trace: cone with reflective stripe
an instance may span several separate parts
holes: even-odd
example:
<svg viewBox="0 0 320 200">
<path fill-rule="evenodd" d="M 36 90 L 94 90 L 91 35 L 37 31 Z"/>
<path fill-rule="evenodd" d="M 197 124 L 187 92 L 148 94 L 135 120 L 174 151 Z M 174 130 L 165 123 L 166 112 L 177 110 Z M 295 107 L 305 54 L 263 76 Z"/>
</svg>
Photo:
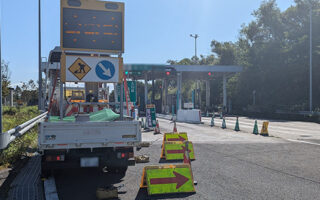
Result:
<svg viewBox="0 0 320 200">
<path fill-rule="evenodd" d="M 238 116 L 237 118 L 235 128 L 234 130 L 236 131 L 240 131 L 239 124 Z"/>
<path fill-rule="evenodd" d="M 223 120 L 221 128 L 223 129 L 226 129 L 227 127 L 226 126 L 226 122 L 224 117 Z"/>
<path fill-rule="evenodd" d="M 214 120 L 214 116 L 212 116 L 211 121 L 211 126 L 210 124 L 211 127 L 215 126 Z"/>
<path fill-rule="evenodd" d="M 255 126 L 254 124 L 253 134 L 258 135 L 259 133 L 258 128 L 258 124 L 256 119 L 255 122 Z"/>
<path fill-rule="evenodd" d="M 156 126 L 154 132 L 154 134 L 160 134 L 160 129 L 158 119 L 156 122 Z"/>
<path fill-rule="evenodd" d="M 174 121 L 174 124 L 173 133 L 177 133 L 178 131 L 177 130 L 176 121 Z"/>
</svg>

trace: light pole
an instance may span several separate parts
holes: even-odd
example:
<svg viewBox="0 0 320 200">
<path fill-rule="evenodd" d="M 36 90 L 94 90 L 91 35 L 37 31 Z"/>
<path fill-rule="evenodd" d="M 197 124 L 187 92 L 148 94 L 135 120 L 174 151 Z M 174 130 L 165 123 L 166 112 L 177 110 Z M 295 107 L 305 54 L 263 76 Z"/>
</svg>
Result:
<svg viewBox="0 0 320 200">
<path fill-rule="evenodd" d="M 310 38 L 310 52 L 309 69 L 309 82 L 310 80 L 309 85 L 309 111 L 312 112 L 313 108 L 312 95 L 313 97 L 312 90 L 312 5 L 310 1 L 308 1 L 310 8 L 309 12 L 310 22 L 310 35 L 309 40 Z"/>
<path fill-rule="evenodd" d="M 41 53 L 41 0 L 39 0 L 38 3 L 39 8 L 38 13 L 39 11 L 38 16 L 39 14 L 38 18 L 39 22 L 38 20 L 38 38 L 39 39 L 38 44 L 39 44 L 38 49 L 39 52 L 38 57 L 39 60 L 37 61 L 39 62 L 38 65 L 39 70 L 38 79 L 39 83 L 38 98 L 38 109 L 41 110 L 43 109 L 42 102 L 42 92 L 43 94 L 42 87 L 42 73 L 41 66 L 42 62 Z"/>
<path fill-rule="evenodd" d="M 1 50 L 1 23 L 2 19 L 1 21 L 2 17 L 1 18 L 2 14 L 1 12 L 2 8 L 2 0 L 0 3 L 0 134 L 2 134 L 3 127 L 2 126 L 2 65 Z"/>
<path fill-rule="evenodd" d="M 195 40 L 195 58 L 197 58 L 197 38 L 200 36 L 198 34 L 192 35 L 194 34 L 190 34 L 190 37 L 193 37 Z"/>
</svg>

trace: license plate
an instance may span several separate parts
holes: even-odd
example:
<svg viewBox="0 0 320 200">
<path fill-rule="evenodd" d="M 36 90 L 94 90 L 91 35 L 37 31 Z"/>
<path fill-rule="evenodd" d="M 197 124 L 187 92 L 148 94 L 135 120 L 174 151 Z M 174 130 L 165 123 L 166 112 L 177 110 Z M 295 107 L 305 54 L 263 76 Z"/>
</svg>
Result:
<svg viewBox="0 0 320 200">
<path fill-rule="evenodd" d="M 99 165 L 99 158 L 97 157 L 90 157 L 86 158 L 81 158 L 80 162 L 80 166 L 84 168 L 87 167 L 98 167 Z"/>
</svg>

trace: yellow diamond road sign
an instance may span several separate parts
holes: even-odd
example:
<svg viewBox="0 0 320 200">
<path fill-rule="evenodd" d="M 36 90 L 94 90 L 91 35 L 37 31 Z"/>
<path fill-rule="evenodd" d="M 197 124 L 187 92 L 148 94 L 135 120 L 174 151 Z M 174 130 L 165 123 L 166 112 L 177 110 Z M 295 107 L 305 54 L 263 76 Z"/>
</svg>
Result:
<svg viewBox="0 0 320 200">
<path fill-rule="evenodd" d="M 91 69 L 81 58 L 79 58 L 69 67 L 69 71 L 76 77 L 80 80 L 84 78 L 88 73 Z"/>
</svg>

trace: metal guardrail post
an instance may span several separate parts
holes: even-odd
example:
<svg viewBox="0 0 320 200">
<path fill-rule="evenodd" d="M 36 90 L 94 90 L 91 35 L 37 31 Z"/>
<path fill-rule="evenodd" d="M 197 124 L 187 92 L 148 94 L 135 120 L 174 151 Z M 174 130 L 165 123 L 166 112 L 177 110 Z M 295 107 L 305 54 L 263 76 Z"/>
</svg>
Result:
<svg viewBox="0 0 320 200">
<path fill-rule="evenodd" d="M 10 135 L 7 131 L 6 133 L 0 133 L 0 149 L 4 149 L 8 146 L 10 139 Z"/>
</svg>

